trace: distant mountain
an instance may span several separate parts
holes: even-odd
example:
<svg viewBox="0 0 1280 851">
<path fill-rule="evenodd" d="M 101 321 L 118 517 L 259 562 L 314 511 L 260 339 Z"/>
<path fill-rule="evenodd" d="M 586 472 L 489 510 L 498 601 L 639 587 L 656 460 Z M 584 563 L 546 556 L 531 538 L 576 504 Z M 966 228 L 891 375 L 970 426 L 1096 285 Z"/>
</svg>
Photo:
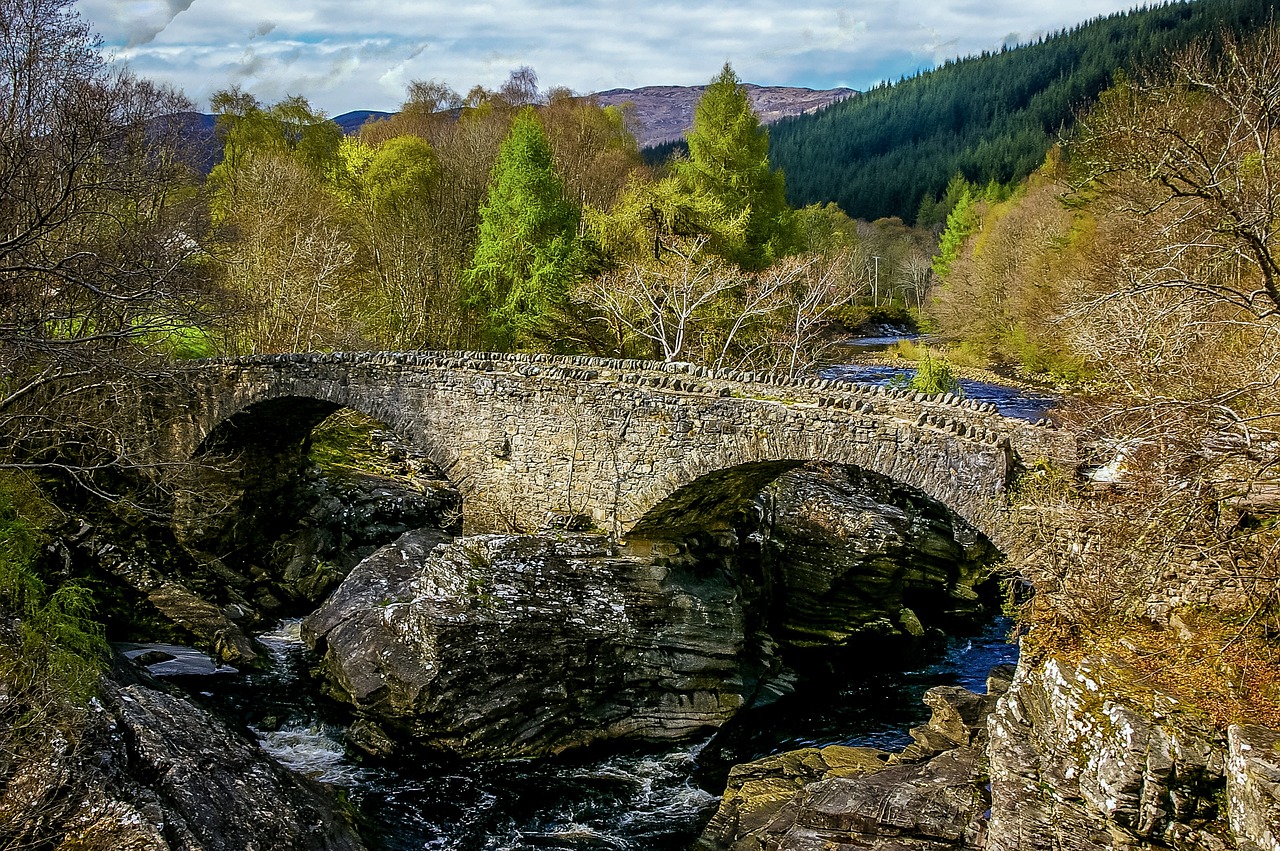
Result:
<svg viewBox="0 0 1280 851">
<path fill-rule="evenodd" d="M 694 109 L 706 86 L 648 86 L 636 89 L 612 89 L 593 95 L 602 106 L 634 104 L 638 143 L 642 149 L 683 138 L 692 125 Z M 786 117 L 810 113 L 858 93 L 847 88 L 820 90 L 795 87 L 761 86 L 746 84 L 749 99 L 764 124 L 769 124 Z"/>
<path fill-rule="evenodd" d="M 347 135 L 354 135 L 367 121 L 388 118 L 395 113 L 373 110 L 356 110 L 342 114 L 331 119 L 334 123 L 338 124 Z"/>
</svg>

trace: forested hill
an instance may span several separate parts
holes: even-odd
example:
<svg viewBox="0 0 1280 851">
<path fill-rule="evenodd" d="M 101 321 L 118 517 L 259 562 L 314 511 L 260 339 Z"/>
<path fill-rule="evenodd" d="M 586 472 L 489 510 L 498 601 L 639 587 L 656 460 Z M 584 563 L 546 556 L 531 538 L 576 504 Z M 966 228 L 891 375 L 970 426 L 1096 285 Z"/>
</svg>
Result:
<svg viewBox="0 0 1280 851">
<path fill-rule="evenodd" d="M 770 161 L 785 171 L 788 199 L 796 205 L 833 201 L 852 216 L 871 220 L 891 215 L 932 225 L 938 217 L 930 200 L 941 196 L 951 177 L 959 172 L 975 184 L 1023 179 L 1042 162 L 1047 149 L 1072 122 L 1075 112 L 1111 84 L 1117 70 L 1151 66 L 1170 52 L 1226 28 L 1242 32 L 1264 23 L 1273 12 L 1273 0 L 1195 0 L 1102 17 L 1026 46 L 947 63 L 939 68 L 839 103 L 817 113 L 784 119 L 771 127 Z"/>
</svg>

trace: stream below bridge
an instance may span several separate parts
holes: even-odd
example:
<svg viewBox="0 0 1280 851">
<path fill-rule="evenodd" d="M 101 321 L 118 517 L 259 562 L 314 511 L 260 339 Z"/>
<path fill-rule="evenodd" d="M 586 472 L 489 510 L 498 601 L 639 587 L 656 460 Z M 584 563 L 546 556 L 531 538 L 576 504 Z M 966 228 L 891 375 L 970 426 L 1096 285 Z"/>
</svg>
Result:
<svg viewBox="0 0 1280 851">
<path fill-rule="evenodd" d="M 746 710 L 714 735 L 676 746 L 613 748 L 542 760 L 429 760 L 362 766 L 346 755 L 342 742 L 343 711 L 319 694 L 309 673 L 316 660 L 299 638 L 299 620 L 286 621 L 258 639 L 272 652 L 270 668 L 252 674 L 218 673 L 170 678 L 220 713 L 251 729 L 265 750 L 285 765 L 342 790 L 359 812 L 362 833 L 372 848 L 384 851 L 493 851 L 621 849 L 628 851 L 685 851 L 715 810 L 729 765 L 792 749 L 840 744 L 897 750 L 909 743 L 908 729 L 927 720 L 929 713 L 920 696 L 934 685 L 958 685 L 981 692 L 991 667 L 1016 661 L 1016 648 L 1005 640 L 1010 623 L 998 617 L 974 635 L 950 637 L 944 644 L 905 657 L 864 651 L 855 658 L 834 652 L 810 660 L 810 675 L 800 677 L 795 691 L 770 704 Z"/>
<path fill-rule="evenodd" d="M 597 748 L 560 757 L 535 760 L 418 759 L 369 765 L 356 762 L 343 747 L 343 730 L 350 712 L 322 696 L 312 672 L 318 661 L 299 637 L 299 620 L 285 621 L 258 639 L 271 651 L 271 664 L 263 671 L 245 674 L 223 669 L 196 676 L 170 677 L 206 704 L 251 730 L 265 749 L 282 763 L 341 790 L 356 809 L 365 841 L 379 851 L 521 851 L 525 849 L 679 851 L 689 848 L 715 810 L 730 766 L 796 748 L 837 744 L 897 750 L 909 743 L 908 729 L 926 721 L 930 712 L 920 699 L 928 687 L 958 684 L 981 693 L 992 666 L 1016 661 L 1016 648 L 1005 640 L 1011 624 L 998 617 L 970 635 L 956 635 L 905 655 L 862 645 L 856 651 L 810 651 L 790 694 L 743 711 L 715 734 L 677 745 Z M 963 382 L 966 397 L 992 402 L 1006 415 L 1034 420 L 1044 415 L 1053 399 L 991 384 Z M 824 368 L 821 377 L 881 385 L 909 380 L 911 369 L 846 364 Z"/>
</svg>

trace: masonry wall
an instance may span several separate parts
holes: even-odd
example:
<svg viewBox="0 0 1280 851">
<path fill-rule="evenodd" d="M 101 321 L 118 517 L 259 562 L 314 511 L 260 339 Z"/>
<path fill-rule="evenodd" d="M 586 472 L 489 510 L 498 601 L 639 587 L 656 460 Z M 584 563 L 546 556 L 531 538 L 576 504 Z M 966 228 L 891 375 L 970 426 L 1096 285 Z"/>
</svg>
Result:
<svg viewBox="0 0 1280 851">
<path fill-rule="evenodd" d="M 322 400 L 361 411 L 384 422 L 427 452 L 462 491 L 472 527 L 535 529 L 562 515 L 587 515 L 598 527 L 624 536 L 648 514 L 713 510 L 740 489 L 761 486 L 790 465 L 812 460 L 856 465 L 916 488 L 941 501 L 999 544 L 1003 493 L 1018 465 L 1046 459 L 1073 464 L 1074 442 L 1059 430 L 1003 417 L 991 405 L 824 380 L 786 381 L 763 375 L 639 361 L 481 353 L 380 353 L 271 356 L 195 363 L 175 381 L 172 393 L 149 404 L 160 455 L 189 458 L 219 425 L 265 401 L 293 397 Z M 701 480 L 701 493 L 680 490 Z"/>
</svg>

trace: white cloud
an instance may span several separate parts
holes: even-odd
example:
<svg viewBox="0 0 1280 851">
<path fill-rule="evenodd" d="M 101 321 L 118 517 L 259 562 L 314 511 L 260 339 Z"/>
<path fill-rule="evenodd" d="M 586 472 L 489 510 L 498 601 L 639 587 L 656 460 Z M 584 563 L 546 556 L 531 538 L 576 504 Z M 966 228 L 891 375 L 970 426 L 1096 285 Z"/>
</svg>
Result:
<svg viewBox="0 0 1280 851">
<path fill-rule="evenodd" d="M 356 108 L 394 109 L 411 79 L 438 79 L 463 92 L 476 84 L 497 87 L 514 66 L 533 65 L 545 86 L 563 85 L 580 92 L 645 85 L 705 83 L 729 60 L 743 79 L 761 84 L 863 87 L 949 58 L 1035 37 L 1098 15 L 1129 8 L 1133 0 L 1082 0 L 1069 6 L 1044 0 L 923 0 L 912 4 L 887 0 L 792 0 L 786 4 L 761 0 L 660 0 L 640 7 L 617 0 L 490 0 L 481 3 L 400 0 L 81 0 L 78 8 L 116 54 L 145 76 L 175 85 L 197 100 L 236 82 L 265 101 L 300 93 L 332 115 Z"/>
</svg>

